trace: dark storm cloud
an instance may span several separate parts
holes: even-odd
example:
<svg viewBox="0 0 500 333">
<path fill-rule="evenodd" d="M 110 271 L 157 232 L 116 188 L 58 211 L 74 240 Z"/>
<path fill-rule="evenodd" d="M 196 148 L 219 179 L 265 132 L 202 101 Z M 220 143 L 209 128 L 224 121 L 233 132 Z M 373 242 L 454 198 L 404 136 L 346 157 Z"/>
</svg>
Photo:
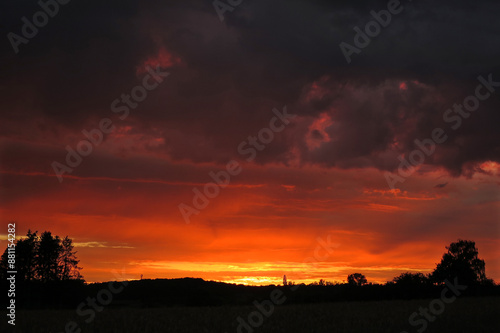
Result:
<svg viewBox="0 0 500 333">
<path fill-rule="evenodd" d="M 498 146 L 499 138 L 494 126 L 500 120 L 500 116 L 497 111 L 500 105 L 500 100 L 494 94 L 479 106 L 478 110 L 470 114 L 469 118 L 463 119 L 461 125 L 455 130 L 443 118 L 444 113 L 455 104 L 462 104 L 466 97 L 474 94 L 474 90 L 480 82 L 455 82 L 447 79 L 435 85 L 407 82 L 404 91 L 400 87 L 399 81 L 389 81 L 376 85 L 365 85 L 350 86 L 343 90 L 342 96 L 333 101 L 327 111 L 334 123 L 327 130 L 331 140 L 323 144 L 320 148 L 310 151 L 304 143 L 299 143 L 304 159 L 330 166 L 336 166 L 344 168 L 374 166 L 381 169 L 392 170 L 399 164 L 398 155 L 403 154 L 407 155 L 416 148 L 415 139 L 422 141 L 431 138 L 433 129 L 442 128 L 448 137 L 447 141 L 436 145 L 435 153 L 426 158 L 426 163 L 445 166 L 456 175 L 471 169 L 470 162 L 488 160 L 499 161 Z M 325 91 L 337 90 L 337 82 L 327 82 Z"/>
<path fill-rule="evenodd" d="M 168 69 L 171 74 L 120 126 L 133 126 L 135 132 L 159 131 L 165 142 L 155 150 L 178 160 L 226 162 L 235 156 L 238 144 L 267 125 L 274 107 L 281 109 L 284 105 L 299 118 L 256 158 L 259 163 L 277 162 L 290 163 L 292 149 L 302 163 L 315 163 L 346 168 L 372 166 L 386 170 L 397 169 L 397 155 L 414 150 L 413 140 L 427 138 L 435 127 L 444 127 L 442 113 L 474 91 L 478 74 L 494 73 L 493 78 L 499 81 L 500 29 L 495 15 L 500 5 L 493 1 L 461 2 L 403 1 L 404 10 L 359 54 L 354 54 L 352 64 L 347 63 L 339 47 L 340 42 L 354 43 L 354 26 L 363 27 L 371 18 L 369 11 L 387 9 L 387 1 L 357 1 L 353 4 L 345 1 L 297 1 L 245 1 L 231 12 L 225 12 L 225 22 L 220 21 L 210 1 L 72 1 L 61 7 L 59 13 L 26 45 L 20 45 L 20 52 L 16 56 L 5 37 L 0 55 L 3 65 L 1 84 L 3 131 L 13 137 L 11 123 L 27 132 L 40 132 L 39 119 L 44 119 L 56 137 L 66 141 L 71 132 L 77 136 L 92 118 L 112 117 L 109 103 L 139 83 L 142 77 L 135 69 L 163 49 L 182 61 Z M 500 159 L 497 133 L 499 98 L 494 93 L 458 130 L 449 132 L 450 139 L 425 162 L 444 166 L 457 175 L 474 169 L 474 162 Z M 18 1 L 9 6 L 2 32 L 20 33 L 22 16 L 30 17 L 40 8 L 35 1 Z M 324 143 L 313 150 L 304 143 L 311 124 L 325 112 L 334 124 L 321 132 L 312 129 L 312 137 Z M 320 96 L 310 96 L 314 82 L 326 91 Z M 399 82 L 406 82 L 407 90 L 399 89 Z"/>
</svg>

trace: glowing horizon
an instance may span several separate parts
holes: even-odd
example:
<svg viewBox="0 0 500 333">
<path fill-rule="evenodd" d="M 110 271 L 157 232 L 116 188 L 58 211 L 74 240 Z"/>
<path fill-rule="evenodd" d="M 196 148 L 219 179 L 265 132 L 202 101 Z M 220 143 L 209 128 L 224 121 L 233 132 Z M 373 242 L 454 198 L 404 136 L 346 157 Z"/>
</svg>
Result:
<svg viewBox="0 0 500 333">
<path fill-rule="evenodd" d="M 468 17 L 459 34 L 442 26 L 441 14 L 449 8 L 408 2 L 400 16 L 418 17 L 414 29 L 408 29 L 407 20 L 395 20 L 361 52 L 345 53 L 355 34 L 351 26 L 370 15 L 369 5 L 319 1 L 265 2 L 241 4 L 221 22 L 209 2 L 170 2 L 150 4 L 127 3 L 122 6 L 101 6 L 92 21 L 96 29 L 82 29 L 80 23 L 97 8 L 88 2 L 65 6 L 51 24 L 27 44 L 19 41 L 17 51 L 0 49 L 7 65 L 0 84 L 2 111 L 0 115 L 0 236 L 6 234 L 7 221 L 16 221 L 18 238 L 31 229 L 73 239 L 84 278 L 88 281 L 110 281 L 121 270 L 132 279 L 194 277 L 251 284 L 276 283 L 285 273 L 291 282 L 344 281 L 349 273 L 363 273 L 370 282 L 385 283 L 405 271 L 428 273 L 435 268 L 449 244 L 460 239 L 476 241 L 480 259 L 485 259 L 487 276 L 500 283 L 500 132 L 498 126 L 500 103 L 500 77 L 496 49 L 484 41 L 496 30 L 484 22 L 497 20 L 489 6 L 473 5 L 480 16 L 471 17 L 467 6 L 456 4 L 457 19 Z M 316 246 L 328 236 L 336 247 L 329 252 Z M 21 18 L 32 11 L 24 2 L 15 3 Z M 466 41 L 470 47 L 460 58 L 456 56 Z M 18 28 L 18 17 L 4 25 Z M 316 256 L 317 265 L 303 264 Z M 436 15 L 419 15 L 430 10 Z"/>
</svg>

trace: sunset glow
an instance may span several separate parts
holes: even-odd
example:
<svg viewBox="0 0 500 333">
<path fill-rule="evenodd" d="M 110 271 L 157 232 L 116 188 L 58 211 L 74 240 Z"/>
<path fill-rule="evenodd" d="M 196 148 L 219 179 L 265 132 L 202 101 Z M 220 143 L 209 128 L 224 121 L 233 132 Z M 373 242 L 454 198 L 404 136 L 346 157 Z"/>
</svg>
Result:
<svg viewBox="0 0 500 333">
<path fill-rule="evenodd" d="M 99 15 L 87 37 L 77 23 L 57 21 L 69 35 L 47 30 L 21 48 L 18 56 L 2 54 L 8 60 L 0 89 L 2 100 L 0 147 L 1 246 L 6 247 L 7 221 L 15 221 L 18 239 L 30 230 L 71 237 L 87 283 L 117 279 L 116 271 L 129 280 L 190 277 L 248 285 L 282 284 L 283 275 L 297 284 L 322 280 L 342 283 L 350 273 L 362 272 L 371 283 L 385 283 L 403 272 L 431 273 L 450 243 L 462 239 L 473 240 L 486 264 L 486 275 L 500 283 L 500 210 L 499 89 L 483 82 L 500 79 L 493 71 L 499 59 L 492 53 L 487 60 L 460 64 L 446 36 L 429 41 L 394 20 L 394 32 L 381 37 L 347 63 L 338 45 L 344 40 L 352 42 L 352 26 L 345 34 L 330 25 L 339 20 L 353 26 L 360 20 L 348 19 L 353 11 L 340 8 L 324 13 L 321 2 L 304 3 L 287 22 L 273 21 L 282 9 L 268 3 L 257 6 L 250 1 L 221 23 L 211 7 L 194 9 L 180 3 L 150 8 L 117 8 L 112 24 Z M 429 55 L 408 41 L 417 39 L 436 51 Z M 468 49 L 480 52 L 476 39 L 463 39 Z M 489 96 L 478 100 L 477 110 L 470 111 L 477 91 Z M 466 105 L 461 111 L 452 111 L 456 103 Z M 318 19 L 301 21 L 314 12 Z M 399 30 L 406 38 L 394 38 Z"/>
</svg>

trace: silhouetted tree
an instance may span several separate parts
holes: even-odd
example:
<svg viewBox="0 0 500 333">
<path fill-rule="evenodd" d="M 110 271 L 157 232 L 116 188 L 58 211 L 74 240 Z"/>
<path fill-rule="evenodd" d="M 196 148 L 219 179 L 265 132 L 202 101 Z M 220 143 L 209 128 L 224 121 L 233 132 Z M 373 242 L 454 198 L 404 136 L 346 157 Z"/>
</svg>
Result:
<svg viewBox="0 0 500 333">
<path fill-rule="evenodd" d="M 81 279 L 82 277 L 79 271 L 82 267 L 78 267 L 79 260 L 77 260 L 76 255 L 77 251 L 73 251 L 74 247 L 72 244 L 72 240 L 66 236 L 62 241 L 59 255 L 58 259 L 59 273 L 59 279 L 62 280 L 77 279 Z M 141 277 L 142 280 L 142 274 Z"/>
<path fill-rule="evenodd" d="M 462 240 L 459 239 L 458 242 L 451 243 L 447 248 L 448 252 L 444 254 L 441 260 L 431 276 L 434 283 L 441 283 L 446 279 L 452 282 L 456 276 L 460 282 L 467 285 L 472 285 L 484 283 L 488 281 L 485 274 L 485 264 L 484 260 L 478 258 L 478 251 L 476 248 L 474 241 Z"/>
<path fill-rule="evenodd" d="M 348 275 L 347 280 L 349 285 L 357 286 L 361 286 L 367 283 L 367 279 L 366 278 L 363 274 L 359 273 L 356 273 Z"/>
<path fill-rule="evenodd" d="M 36 274 L 35 267 L 36 267 L 35 262 L 38 244 L 38 239 L 37 232 L 33 233 L 29 229 L 26 238 L 15 241 L 15 269 L 17 272 L 17 278 L 21 281 L 25 280 L 28 281 L 33 280 Z M 6 271 L 9 270 L 8 265 L 8 247 L 1 256 L 0 265 L 1 275 L 2 279 L 6 275 Z"/>
<path fill-rule="evenodd" d="M 18 272 L 18 276 L 22 279 L 29 281 L 34 279 L 36 272 L 35 268 L 35 264 L 36 256 L 38 248 L 37 236 L 37 232 L 32 233 L 29 229 L 25 238 L 17 241 L 15 246 L 16 252 L 16 267 Z"/>
<path fill-rule="evenodd" d="M 36 260 L 37 275 L 39 280 L 43 282 L 59 280 L 60 274 L 59 270 L 60 270 L 58 259 L 62 249 L 61 244 L 61 239 L 57 236 L 53 237 L 51 232 L 45 231 L 41 236 L 38 250 Z"/>
</svg>

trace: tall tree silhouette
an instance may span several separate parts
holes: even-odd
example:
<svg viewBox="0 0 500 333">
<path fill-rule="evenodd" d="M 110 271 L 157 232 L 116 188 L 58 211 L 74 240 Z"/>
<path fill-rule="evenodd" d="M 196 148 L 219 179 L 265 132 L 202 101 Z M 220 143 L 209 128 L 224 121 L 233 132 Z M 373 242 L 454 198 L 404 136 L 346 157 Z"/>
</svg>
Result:
<svg viewBox="0 0 500 333">
<path fill-rule="evenodd" d="M 72 240 L 66 236 L 61 243 L 61 249 L 59 255 L 58 261 L 59 269 L 60 276 L 58 277 L 62 280 L 77 279 L 82 279 L 79 271 L 82 267 L 78 267 L 79 260 L 76 259 L 76 251 L 73 251 L 74 246 L 72 244 Z"/>
<path fill-rule="evenodd" d="M 485 273 L 485 264 L 484 260 L 478 258 L 478 252 L 474 241 L 462 240 L 460 239 L 456 242 L 452 243 L 446 248 L 448 252 L 444 254 L 440 262 L 434 271 L 431 276 L 432 280 L 437 283 L 441 283 L 446 279 L 452 282 L 456 276 L 459 282 L 469 285 L 473 285 L 483 283 L 487 281 Z"/>
<path fill-rule="evenodd" d="M 22 279 L 28 281 L 33 280 L 36 274 L 35 263 L 38 245 L 38 239 L 37 232 L 32 233 L 31 230 L 28 230 L 26 238 L 17 241 L 15 249 L 16 249 L 16 267 L 18 272 L 18 276 Z"/>
<path fill-rule="evenodd" d="M 60 246 L 61 241 L 58 236 L 53 237 L 51 232 L 46 231 L 41 235 L 36 260 L 37 266 L 36 264 L 38 278 L 43 282 L 50 281 L 54 281 L 59 279 L 59 268 L 60 270 L 58 259 L 62 249 L 61 244 Z"/>
<path fill-rule="evenodd" d="M 26 238 L 15 241 L 15 269 L 17 272 L 17 278 L 21 281 L 25 280 L 29 281 L 34 279 L 36 275 L 35 263 L 38 244 L 38 239 L 37 232 L 32 233 L 29 229 Z M 8 249 L 7 247 L 0 259 L 0 278 L 6 278 L 6 273 L 9 269 L 8 264 Z"/>
</svg>

